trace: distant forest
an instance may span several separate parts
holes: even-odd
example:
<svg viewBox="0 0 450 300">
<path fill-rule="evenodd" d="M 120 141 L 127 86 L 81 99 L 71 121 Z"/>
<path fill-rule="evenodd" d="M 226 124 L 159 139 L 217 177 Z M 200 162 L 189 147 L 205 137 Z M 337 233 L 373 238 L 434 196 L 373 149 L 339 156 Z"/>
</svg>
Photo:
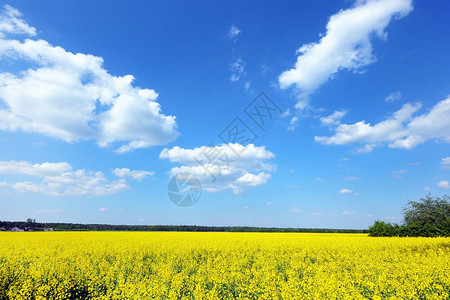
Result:
<svg viewBox="0 0 450 300">
<path fill-rule="evenodd" d="M 283 232 L 326 233 L 367 233 L 369 230 L 345 229 L 329 229 L 307 228 L 276 228 L 258 227 L 236 226 L 228 226 L 224 227 L 212 226 L 178 225 L 120 225 L 98 224 L 85 224 L 63 223 L 41 223 L 37 222 L 33 219 L 29 219 L 26 221 L 0 221 L 0 227 L 7 228 L 17 227 L 29 231 L 42 231 L 46 228 L 51 228 L 55 231 L 172 231 L 195 232 Z"/>
</svg>

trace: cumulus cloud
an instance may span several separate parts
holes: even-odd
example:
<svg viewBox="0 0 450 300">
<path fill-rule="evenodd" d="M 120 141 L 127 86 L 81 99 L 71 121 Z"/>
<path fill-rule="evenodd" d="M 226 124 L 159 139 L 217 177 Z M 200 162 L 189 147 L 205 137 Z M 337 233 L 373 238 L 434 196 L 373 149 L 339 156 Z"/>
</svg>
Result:
<svg viewBox="0 0 450 300">
<path fill-rule="evenodd" d="M 113 181 L 108 180 L 102 172 L 95 172 L 88 170 L 72 170 L 72 166 L 67 163 L 51 163 L 33 164 L 23 161 L 0 161 L 0 174 L 13 174 L 33 178 L 23 181 L 7 182 L 3 182 L 2 186 L 7 188 L 12 192 L 19 192 L 26 193 L 28 192 L 54 196 L 100 196 L 112 194 L 130 188 L 126 183 L 124 179 Z"/>
<path fill-rule="evenodd" d="M 201 182 L 203 189 L 210 192 L 218 192 L 223 190 L 230 189 L 236 194 L 241 193 L 247 189 L 265 184 L 271 176 L 269 173 L 275 170 L 275 165 L 268 161 L 275 156 L 271 151 L 266 150 L 264 146 L 258 147 L 252 144 L 244 146 L 240 144 L 230 144 L 232 143 L 215 146 L 204 146 L 191 149 L 185 149 L 177 146 L 170 149 L 164 148 L 160 154 L 160 159 L 168 159 L 172 162 L 181 164 L 181 166 L 172 168 L 169 175 L 173 176 L 182 173 L 190 173 L 197 177 Z M 241 153 L 239 156 L 235 153 Z"/>
<path fill-rule="evenodd" d="M 138 170 L 131 170 L 127 168 L 117 168 L 113 170 L 113 172 L 114 174 L 119 177 L 124 178 L 128 177 L 137 180 L 141 180 L 147 177 L 147 176 L 151 176 L 154 175 L 154 172 L 152 171 Z"/>
<path fill-rule="evenodd" d="M 410 0 L 358 0 L 352 8 L 341 11 L 329 18 L 325 35 L 316 43 L 305 44 L 297 50 L 298 57 L 295 66 L 291 69 L 283 72 L 279 77 L 279 86 L 284 89 L 294 84 L 302 95 L 307 95 L 311 93 L 339 71 L 347 69 L 357 72 L 376 60 L 373 52 L 371 39 L 375 36 L 385 40 L 387 35 L 385 29 L 392 19 L 399 19 L 407 15 L 413 8 Z"/>
<path fill-rule="evenodd" d="M 72 166 L 66 162 L 56 163 L 50 163 L 48 162 L 40 164 L 32 164 L 28 162 L 24 161 L 0 161 L 0 174 L 13 174 L 26 175 L 40 177 L 56 175 L 72 170 Z"/>
<path fill-rule="evenodd" d="M 18 62 L 24 68 L 18 72 L 8 73 L 0 73 L 0 101 L 6 108 L 0 109 L 0 130 L 34 132 L 71 142 L 82 140 L 96 140 L 99 146 L 103 147 L 121 145 L 117 152 L 122 153 L 155 145 L 163 145 L 176 139 L 179 134 L 176 130 L 175 117 L 162 114 L 160 105 L 157 101 L 158 94 L 154 90 L 133 86 L 133 75 L 117 76 L 111 75 L 102 65 L 104 59 L 90 54 L 72 53 L 41 39 L 26 39 L 22 41 L 9 36 L 4 33 L 24 34 L 31 36 L 35 35 L 35 29 L 27 25 L 20 17 L 20 12 L 6 5 L 0 21 L 0 58 Z"/>
<path fill-rule="evenodd" d="M 396 148 L 411 149 L 428 140 L 437 140 L 450 143 L 450 120 L 448 117 L 450 114 L 450 96 L 448 98 L 437 103 L 432 109 L 427 112 L 417 116 L 413 116 L 422 106 L 417 103 L 415 104 L 407 103 L 391 117 L 374 125 L 367 123 L 363 120 L 354 124 L 341 124 L 335 128 L 335 135 L 328 137 L 314 137 L 315 141 L 327 145 L 340 145 L 357 143 L 364 144 L 361 148 L 360 153 L 372 151 L 375 146 L 386 144 L 391 148 Z"/>
<path fill-rule="evenodd" d="M 339 110 L 341 111 L 336 111 L 332 114 L 328 116 L 320 117 L 320 119 L 319 119 L 322 124 L 322 125 L 327 126 L 338 125 L 341 123 L 341 119 L 347 114 L 347 111 L 345 110 Z"/>
<path fill-rule="evenodd" d="M 445 180 L 440 181 L 438 183 L 438 187 L 447 189 L 450 188 L 450 186 L 449 181 Z"/>
<path fill-rule="evenodd" d="M 351 194 L 354 192 L 350 189 L 346 188 L 342 189 L 338 192 L 341 194 Z"/>
</svg>

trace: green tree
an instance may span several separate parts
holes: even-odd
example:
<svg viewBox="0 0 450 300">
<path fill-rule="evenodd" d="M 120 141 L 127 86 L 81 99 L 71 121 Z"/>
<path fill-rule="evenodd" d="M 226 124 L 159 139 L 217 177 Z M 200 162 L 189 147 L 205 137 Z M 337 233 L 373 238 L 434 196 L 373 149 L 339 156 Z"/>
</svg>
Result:
<svg viewBox="0 0 450 300">
<path fill-rule="evenodd" d="M 441 198 L 437 197 L 433 197 L 429 194 L 424 198 L 419 199 L 419 201 L 409 201 L 403 209 L 404 220 L 402 225 L 392 224 L 380 221 L 376 221 L 373 225 L 369 227 L 369 236 L 424 236 L 429 237 L 446 236 L 450 236 L 450 198 L 447 194 Z"/>
<path fill-rule="evenodd" d="M 400 226 L 396 224 L 387 223 L 382 221 L 377 220 L 373 225 L 369 227 L 369 235 L 378 237 L 385 236 L 399 236 L 401 231 Z"/>
<path fill-rule="evenodd" d="M 441 198 L 437 197 L 433 197 L 429 194 L 424 198 L 422 198 L 418 201 L 408 201 L 408 205 L 403 209 L 404 219 L 404 224 L 407 226 L 416 225 L 422 227 L 426 225 L 430 226 L 431 225 L 437 228 L 440 228 L 450 221 L 450 197 L 447 195 L 445 195 Z"/>
</svg>

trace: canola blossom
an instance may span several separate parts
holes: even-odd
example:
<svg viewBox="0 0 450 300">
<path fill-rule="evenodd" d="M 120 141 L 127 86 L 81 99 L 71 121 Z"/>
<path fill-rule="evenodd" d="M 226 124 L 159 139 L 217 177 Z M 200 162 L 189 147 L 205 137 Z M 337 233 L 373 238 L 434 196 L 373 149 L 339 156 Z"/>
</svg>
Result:
<svg viewBox="0 0 450 300">
<path fill-rule="evenodd" d="M 450 299 L 450 238 L 371 238 L 364 234 L 257 233 L 204 233 L 182 232 L 21 232 L 17 233 L 0 233 L 0 299 Z"/>
</svg>

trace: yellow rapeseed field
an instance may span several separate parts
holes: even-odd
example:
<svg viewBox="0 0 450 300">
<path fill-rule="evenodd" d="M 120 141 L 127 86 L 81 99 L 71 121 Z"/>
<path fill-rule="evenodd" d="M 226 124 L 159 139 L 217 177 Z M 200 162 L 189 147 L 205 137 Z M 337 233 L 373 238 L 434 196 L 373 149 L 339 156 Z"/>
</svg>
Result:
<svg viewBox="0 0 450 300">
<path fill-rule="evenodd" d="M 115 232 L 23 232 L 19 233 L 0 233 L 0 299 L 218 299 L 450 299 L 450 238 L 372 238 L 362 234 L 249 233 Z"/>
</svg>

